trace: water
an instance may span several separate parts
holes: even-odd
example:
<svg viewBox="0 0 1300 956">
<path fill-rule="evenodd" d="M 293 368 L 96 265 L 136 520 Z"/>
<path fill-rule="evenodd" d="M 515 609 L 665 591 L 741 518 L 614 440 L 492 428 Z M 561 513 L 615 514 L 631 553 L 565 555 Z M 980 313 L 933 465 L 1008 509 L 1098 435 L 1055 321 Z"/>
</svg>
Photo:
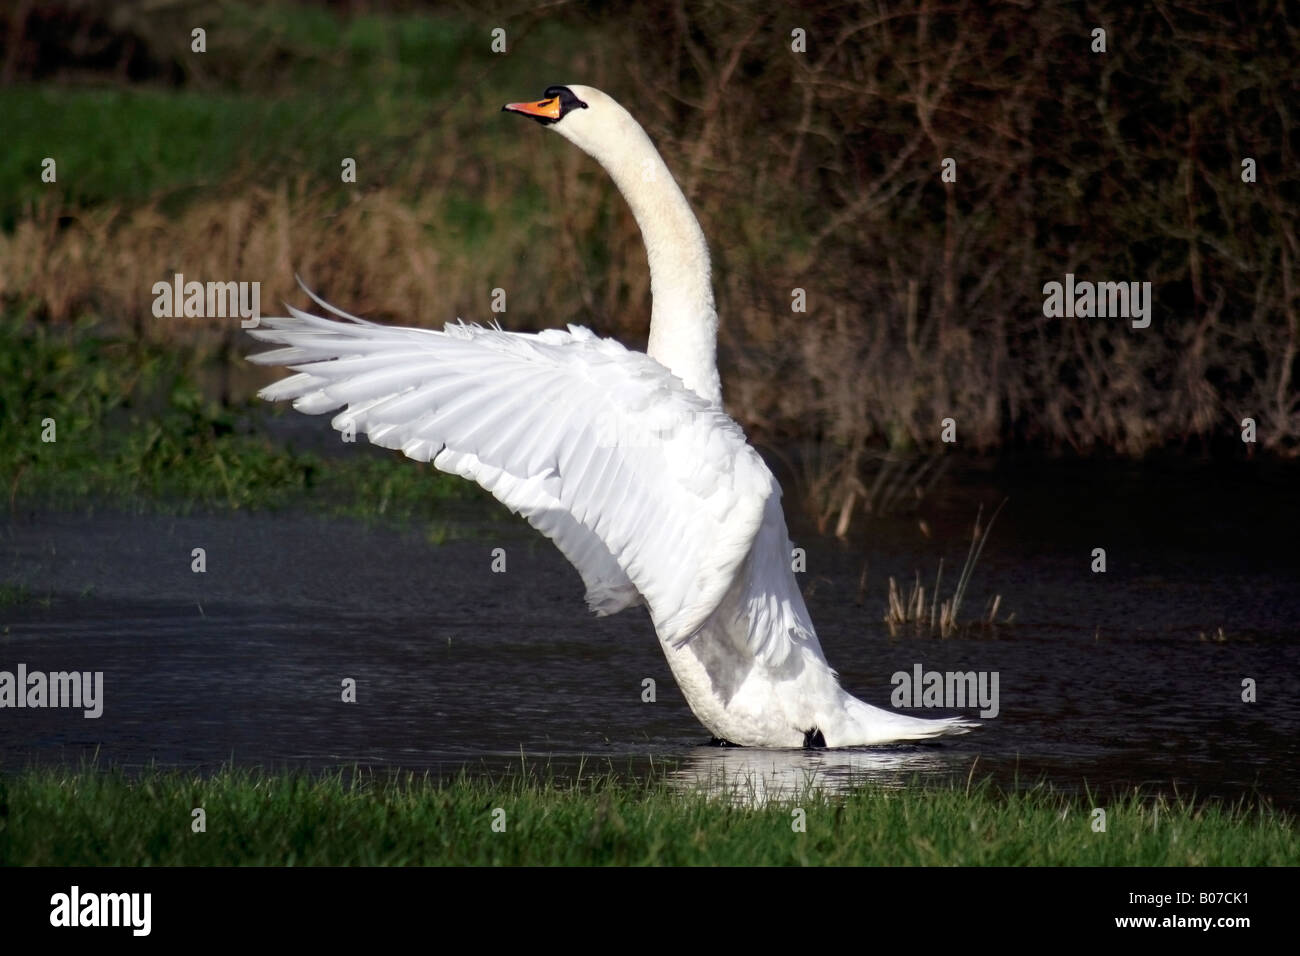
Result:
<svg viewBox="0 0 1300 956">
<path fill-rule="evenodd" d="M 105 710 L 98 720 L 67 710 L 0 710 L 0 768 L 76 763 L 97 754 L 100 765 L 213 769 L 225 763 L 275 768 L 367 765 L 446 774 L 544 766 L 559 777 L 600 770 L 637 775 L 661 766 L 685 786 L 736 778 L 758 796 L 811 783 L 835 791 L 869 780 L 891 786 L 991 776 L 1005 787 L 1045 782 L 1064 791 L 1128 789 L 1222 797 L 1260 796 L 1294 809 L 1300 788 L 1295 745 L 1300 728 L 1300 563 L 1294 551 L 1296 471 L 1013 463 L 996 470 L 951 475 L 946 493 L 922 511 L 930 536 L 919 533 L 917 516 L 858 524 L 849 543 L 820 538 L 795 522 L 792 534 L 809 555 L 804 589 L 827 656 L 850 690 L 871 703 L 890 707 L 891 674 L 912 669 L 998 672 L 1000 713 L 971 735 L 934 744 L 817 753 L 713 748 L 676 688 L 643 609 L 595 620 L 584 610 L 580 580 L 551 546 L 518 522 L 455 524 L 459 539 L 439 542 L 425 530 L 303 515 L 132 516 L 113 513 L 12 515 L 0 536 L 0 580 L 26 585 L 29 600 L 0 607 L 0 669 L 104 671 Z M 1009 496 L 972 583 L 972 614 L 996 591 L 1014 625 L 960 638 L 890 637 L 881 621 L 888 575 L 931 583 L 942 556 L 947 593 L 963 558 L 976 505 L 994 506 Z M 1107 549 L 1107 574 L 1090 572 L 1092 548 Z M 507 573 L 490 571 L 495 547 L 506 548 Z M 190 571 L 195 547 L 206 549 L 207 573 Z M 1242 679 L 1257 681 L 1257 702 L 1242 702 Z M 340 700 L 343 680 L 356 680 L 356 704 Z M 646 677 L 656 681 L 656 702 L 641 700 Z"/>
</svg>

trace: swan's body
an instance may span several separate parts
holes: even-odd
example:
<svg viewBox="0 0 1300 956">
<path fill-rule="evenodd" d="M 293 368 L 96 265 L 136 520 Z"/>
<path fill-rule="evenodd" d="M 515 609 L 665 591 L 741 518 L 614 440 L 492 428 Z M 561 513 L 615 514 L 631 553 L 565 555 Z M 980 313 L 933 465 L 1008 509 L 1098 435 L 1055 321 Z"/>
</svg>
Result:
<svg viewBox="0 0 1300 956">
<path fill-rule="evenodd" d="M 717 326 L 706 241 L 688 203 L 640 125 L 610 97 L 586 86 L 552 87 L 542 102 L 507 106 L 550 125 L 602 164 L 628 201 L 646 240 L 654 306 L 647 356 L 579 327 L 525 335 L 458 323 L 440 331 L 380 326 L 337 313 L 348 321 L 319 318 L 291 308 L 289 318 L 264 318 L 254 337 L 286 347 L 252 357 L 258 363 L 289 365 L 299 373 L 261 391 L 268 400 L 292 398 L 297 409 L 314 414 L 347 406 L 332 421 L 336 428 L 354 427 L 375 443 L 475 481 L 553 540 L 585 580 L 588 605 L 600 616 L 645 603 L 675 678 L 695 715 L 718 738 L 738 745 L 780 747 L 863 745 L 965 732 L 972 725 L 959 719 L 925 720 L 875 708 L 845 693 L 824 657 L 793 573 L 778 484 L 723 408 L 715 355 Z"/>
</svg>

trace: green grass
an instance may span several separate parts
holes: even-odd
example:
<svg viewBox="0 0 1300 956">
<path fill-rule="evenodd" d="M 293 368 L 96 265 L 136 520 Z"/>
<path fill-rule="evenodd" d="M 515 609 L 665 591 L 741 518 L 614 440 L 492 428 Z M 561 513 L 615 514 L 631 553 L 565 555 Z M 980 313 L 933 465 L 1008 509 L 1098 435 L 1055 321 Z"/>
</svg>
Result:
<svg viewBox="0 0 1300 956">
<path fill-rule="evenodd" d="M 99 336 L 93 322 L 83 322 L 68 335 L 12 317 L 0 321 L 0 466 L 5 504 L 60 508 L 96 502 L 126 507 L 186 511 L 201 508 L 258 509 L 300 505 L 328 513 L 368 518 L 443 518 L 449 501 L 482 502 L 485 496 L 469 483 L 406 459 L 397 453 L 370 447 L 364 438 L 339 458 L 297 450 L 256 431 L 254 413 L 265 408 L 226 408 L 205 396 L 199 384 L 202 363 L 193 353 Z M 55 442 L 42 440 L 52 419 Z M 320 429 L 329 430 L 327 419 L 320 418 Z"/>
<path fill-rule="evenodd" d="M 383 159 L 385 144 L 399 135 L 404 120 L 428 107 L 394 92 L 363 96 L 352 86 L 332 93 L 270 98 L 237 93 L 176 91 L 147 88 L 101 89 L 18 87 L 0 90 L 0 113 L 20 132 L 39 129 L 40 135 L 22 133 L 0 157 L 0 179 L 13 186 L 0 201 L 0 224 L 10 230 L 28 204 L 57 197 L 66 210 L 84 209 L 103 203 L 159 202 L 165 212 L 174 212 L 190 199 L 234 180 L 260 185 L 271 185 L 306 175 L 316 184 L 337 184 L 340 156 L 356 157 L 371 183 L 400 163 Z M 45 183 L 39 176 L 46 156 L 57 162 L 57 183 Z"/>
<path fill-rule="evenodd" d="M 1041 789 L 1004 793 L 988 786 L 893 790 L 867 787 L 834 802 L 814 794 L 754 810 L 695 792 L 673 791 L 662 778 L 636 784 L 605 775 L 564 783 L 520 776 L 494 781 L 463 777 L 442 785 L 417 776 L 379 776 L 358 772 L 319 776 L 228 769 L 207 777 L 187 773 L 150 771 L 138 778 L 87 768 L 75 771 L 31 770 L 0 778 L 0 865 L 345 865 L 466 864 L 472 865 L 677 864 L 750 865 L 1293 865 L 1300 861 L 1300 846 L 1293 820 L 1267 809 L 1163 801 L 1134 794 L 1100 803 L 1108 812 L 1106 833 L 1092 832 L 1089 801 L 1073 800 Z M 192 832 L 193 809 L 206 813 L 206 832 Z M 806 832 L 793 829 L 796 806 L 805 813 Z M 504 811 L 504 833 L 491 827 L 497 809 Z"/>
<path fill-rule="evenodd" d="M 306 173 L 316 184 L 338 184 L 340 156 L 356 157 L 368 186 L 411 171 L 445 153 L 447 141 L 472 131 L 484 150 L 512 144 L 516 124 L 490 122 L 499 103 L 537 93 L 554 78 L 537 57 L 581 49 L 591 38 L 561 26 L 543 23 L 528 32 L 527 55 L 505 57 L 491 53 L 489 29 L 480 23 L 423 15 L 361 15 L 347 19 L 304 5 L 234 5 L 225 5 L 208 28 L 212 43 L 202 62 L 189 52 L 189 30 L 153 36 L 155 56 L 195 71 L 189 86 L 137 85 L 14 85 L 0 90 L 0 111 L 9 140 L 0 157 L 0 180 L 9 186 L 0 200 L 0 228 L 11 230 L 31 203 L 57 199 L 69 212 L 105 203 L 163 202 L 172 211 L 193 196 L 236 182 L 270 186 Z M 57 183 L 42 182 L 42 161 L 49 156 L 57 161 Z M 477 78 L 474 97 L 466 97 L 465 73 Z"/>
<path fill-rule="evenodd" d="M 242 127 L 255 145 L 273 122 L 286 122 L 291 115 L 285 107 L 260 109 L 251 115 L 243 98 L 224 95 L 117 89 L 65 89 L 50 87 L 0 89 L 0 110 L 9 126 L 20 133 L 0 159 L 0 177 L 12 186 L 0 211 L 9 227 L 20 208 L 30 201 L 58 194 L 68 206 L 84 206 L 111 199 L 136 200 L 180 186 L 214 181 L 229 173 L 248 146 L 238 134 Z M 44 157 L 57 161 L 57 183 L 43 184 L 39 175 Z"/>
</svg>

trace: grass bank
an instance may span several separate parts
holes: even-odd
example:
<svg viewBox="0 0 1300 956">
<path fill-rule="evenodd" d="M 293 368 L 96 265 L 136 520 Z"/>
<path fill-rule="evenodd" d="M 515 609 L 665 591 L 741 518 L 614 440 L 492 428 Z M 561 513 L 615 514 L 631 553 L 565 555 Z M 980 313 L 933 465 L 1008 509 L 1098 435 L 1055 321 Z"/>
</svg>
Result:
<svg viewBox="0 0 1300 956">
<path fill-rule="evenodd" d="M 273 413 L 250 403 L 223 404 L 205 395 L 201 382 L 213 363 L 190 351 L 141 342 L 107 333 L 90 318 L 68 331 L 9 317 L 0 319 L 0 465 L 6 506 L 83 507 L 89 503 L 185 511 L 197 508 L 263 509 L 292 505 L 357 517 L 430 518 L 439 515 L 451 501 L 476 502 L 486 498 L 475 486 L 361 441 L 330 455 L 294 448 L 292 443 L 266 434 L 255 418 Z M 317 421 L 322 434 L 332 435 L 326 416 Z"/>
<path fill-rule="evenodd" d="M 664 779 L 632 784 L 607 775 L 565 783 L 522 777 L 493 781 L 462 777 L 443 785 L 415 776 L 378 776 L 357 772 L 318 776 L 228 769 L 208 777 L 176 772 L 148 772 L 138 778 L 84 768 L 77 771 L 31 770 L 0 778 L 0 865 L 605 865 L 627 865 L 1295 865 L 1300 859 L 1300 843 L 1293 820 L 1267 809 L 1159 801 L 1132 795 L 1096 803 L 1107 811 L 1106 832 L 1092 830 L 1092 801 L 1079 801 L 1037 789 L 1006 794 L 984 784 L 973 788 L 887 790 L 868 786 L 834 803 L 815 794 L 755 809 L 693 792 L 673 791 Z M 194 832 L 195 809 L 204 810 L 206 831 Z M 803 811 L 804 831 L 796 830 L 797 809 Z"/>
</svg>

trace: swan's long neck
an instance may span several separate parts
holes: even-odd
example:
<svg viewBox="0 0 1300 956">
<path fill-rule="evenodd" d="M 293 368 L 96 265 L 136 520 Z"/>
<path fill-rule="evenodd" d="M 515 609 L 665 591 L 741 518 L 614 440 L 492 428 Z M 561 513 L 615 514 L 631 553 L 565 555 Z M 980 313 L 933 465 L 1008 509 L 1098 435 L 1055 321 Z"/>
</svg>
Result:
<svg viewBox="0 0 1300 956">
<path fill-rule="evenodd" d="M 603 165 L 626 200 L 640 228 L 647 252 L 651 280 L 652 312 L 647 353 L 682 379 L 685 385 L 710 402 L 721 406 L 721 390 L 716 361 L 717 318 L 711 283 L 709 254 L 704 234 L 683 193 L 644 130 L 625 110 L 610 101 L 617 112 L 611 117 L 607 112 L 599 138 L 579 133 L 568 137 Z M 556 130 L 568 135 L 561 125 Z"/>
</svg>

